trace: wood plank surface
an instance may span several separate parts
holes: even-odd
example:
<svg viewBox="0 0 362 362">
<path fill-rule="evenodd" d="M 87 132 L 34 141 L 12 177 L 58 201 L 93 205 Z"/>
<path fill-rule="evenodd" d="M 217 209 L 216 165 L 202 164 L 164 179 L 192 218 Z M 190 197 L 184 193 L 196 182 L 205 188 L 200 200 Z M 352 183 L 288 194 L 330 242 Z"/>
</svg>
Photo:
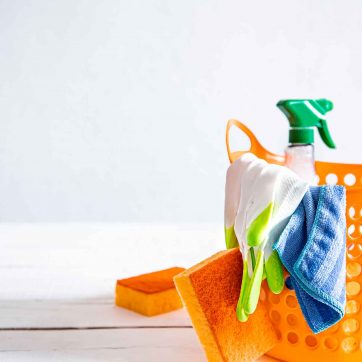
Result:
<svg viewBox="0 0 362 362">
<path fill-rule="evenodd" d="M 114 287 L 117 279 L 174 266 L 188 267 L 224 248 L 222 225 L 208 224 L 182 225 L 128 224 L 0 224 L 1 251 L 0 256 L 0 358 L 0 362 L 37 361 L 140 361 L 205 361 L 204 354 L 185 309 L 150 318 L 114 306 Z M 274 361 L 266 356 L 259 361 Z"/>
<path fill-rule="evenodd" d="M 140 362 L 153 361 L 196 362 L 207 361 L 193 329 L 178 328 L 150 329 L 145 328 L 141 329 L 136 329 L 98 330 L 44 331 L 24 331 L 0 332 L 0 358 L 2 362 L 33 361 L 110 361 Z M 270 362 L 275 360 L 263 356 L 258 362 Z"/>
<path fill-rule="evenodd" d="M 114 306 L 112 297 L 104 300 L 90 299 L 68 300 L 63 301 L 59 300 L 43 300 L 20 301 L 16 300 L 0 301 L 0 330 L 9 329 L 33 329 L 37 328 L 41 329 L 50 328 L 89 328 L 93 327 L 100 328 L 123 327 L 167 327 L 171 326 L 178 327 L 191 327 L 191 323 L 188 315 L 184 309 L 152 317 L 146 317 L 125 309 Z"/>
</svg>

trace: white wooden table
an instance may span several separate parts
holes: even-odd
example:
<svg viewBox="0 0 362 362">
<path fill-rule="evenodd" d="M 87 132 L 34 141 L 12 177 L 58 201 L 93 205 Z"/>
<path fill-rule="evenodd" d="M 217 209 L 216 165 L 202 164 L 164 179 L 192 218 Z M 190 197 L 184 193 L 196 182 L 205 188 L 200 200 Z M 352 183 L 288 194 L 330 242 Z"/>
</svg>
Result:
<svg viewBox="0 0 362 362">
<path fill-rule="evenodd" d="M 171 361 L 205 361 L 204 355 L 186 312 L 181 310 L 156 317 L 148 318 L 114 306 L 114 287 L 116 279 L 177 265 L 188 267 L 223 248 L 223 225 L 204 225 L 97 224 L 0 224 L 0 361 Z M 273 361 L 264 356 L 262 361 Z"/>
</svg>

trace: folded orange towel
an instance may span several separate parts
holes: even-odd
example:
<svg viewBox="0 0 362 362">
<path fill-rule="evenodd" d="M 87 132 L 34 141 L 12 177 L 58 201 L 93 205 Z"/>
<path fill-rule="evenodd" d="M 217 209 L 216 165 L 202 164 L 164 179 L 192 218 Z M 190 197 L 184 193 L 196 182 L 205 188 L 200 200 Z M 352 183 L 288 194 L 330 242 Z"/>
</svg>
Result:
<svg viewBox="0 0 362 362">
<path fill-rule="evenodd" d="M 220 252 L 178 275 L 174 279 L 177 288 L 190 315 L 192 322 L 209 361 L 231 362 L 254 361 L 276 345 L 278 340 L 276 332 L 268 316 L 263 303 L 259 303 L 256 312 L 250 316 L 248 321 L 244 323 L 238 321 L 235 312 L 241 286 L 243 262 L 239 249 L 233 249 Z"/>
<path fill-rule="evenodd" d="M 115 294 L 115 304 L 118 306 L 123 307 L 147 316 L 153 316 L 182 308 L 182 303 L 177 292 L 173 281 L 173 277 L 186 269 L 178 267 L 174 267 L 169 269 L 159 271 L 141 275 L 121 280 L 117 280 Z"/>
</svg>

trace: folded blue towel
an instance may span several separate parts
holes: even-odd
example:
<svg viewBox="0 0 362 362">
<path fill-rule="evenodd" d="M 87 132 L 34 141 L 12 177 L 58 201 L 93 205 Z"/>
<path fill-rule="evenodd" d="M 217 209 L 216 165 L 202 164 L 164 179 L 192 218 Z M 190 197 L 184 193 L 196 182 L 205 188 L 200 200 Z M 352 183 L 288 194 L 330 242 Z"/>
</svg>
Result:
<svg viewBox="0 0 362 362">
<path fill-rule="evenodd" d="M 308 324 L 314 333 L 318 333 L 328 328 L 343 318 L 346 301 L 346 227 L 345 214 L 346 204 L 345 187 L 328 185 L 326 186 L 311 186 L 286 226 L 279 239 L 273 247 L 278 253 L 282 262 L 290 274 L 291 281 L 304 316 Z"/>
</svg>

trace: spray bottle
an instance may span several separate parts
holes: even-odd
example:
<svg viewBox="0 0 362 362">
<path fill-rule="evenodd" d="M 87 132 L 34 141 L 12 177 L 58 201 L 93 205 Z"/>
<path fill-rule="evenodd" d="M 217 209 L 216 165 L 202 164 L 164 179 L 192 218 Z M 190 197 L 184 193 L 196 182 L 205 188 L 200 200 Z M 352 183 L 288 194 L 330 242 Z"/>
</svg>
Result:
<svg viewBox="0 0 362 362">
<path fill-rule="evenodd" d="M 326 99 L 309 100 L 307 99 L 289 99 L 287 100 L 282 100 L 277 103 L 277 107 L 285 114 L 289 121 L 290 126 L 289 133 L 289 144 L 285 151 L 285 165 L 296 173 L 303 179 L 313 185 L 317 183 L 314 154 L 314 127 L 317 127 L 320 135 L 325 144 L 331 148 L 336 148 L 329 132 L 325 115 L 329 111 L 333 109 L 333 103 Z"/>
</svg>

